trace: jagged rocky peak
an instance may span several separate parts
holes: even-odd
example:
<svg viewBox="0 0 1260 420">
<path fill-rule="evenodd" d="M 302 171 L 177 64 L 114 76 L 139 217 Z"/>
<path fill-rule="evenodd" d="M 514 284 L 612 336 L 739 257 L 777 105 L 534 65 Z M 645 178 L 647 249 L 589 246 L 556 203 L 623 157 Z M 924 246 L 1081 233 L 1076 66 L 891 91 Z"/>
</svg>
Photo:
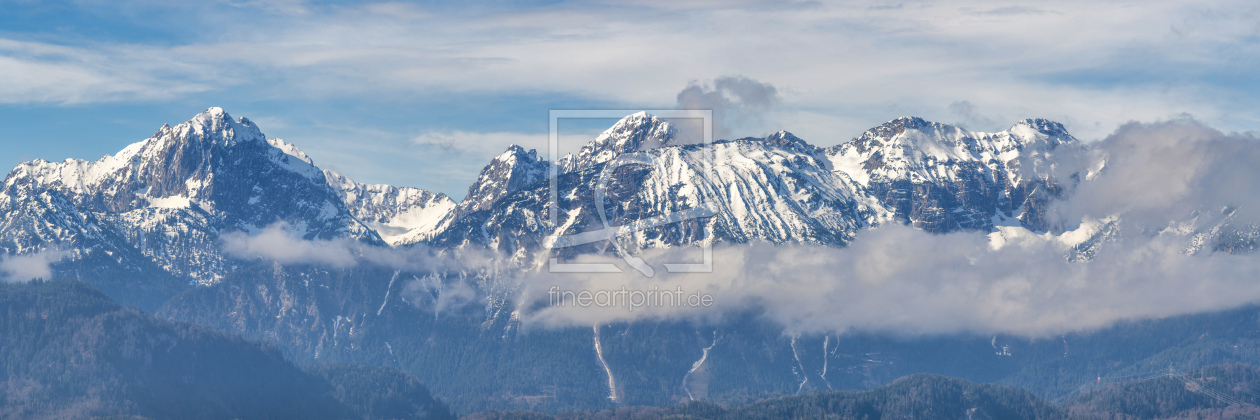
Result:
<svg viewBox="0 0 1260 420">
<path fill-rule="evenodd" d="M 625 117 L 599 135 L 594 141 L 582 147 L 574 164 L 576 170 L 612 160 L 622 154 L 671 145 L 677 133 L 677 129 L 664 119 L 644 112 L 639 112 Z"/>
<path fill-rule="evenodd" d="M 875 148 L 890 146 L 915 148 L 919 149 L 944 146 L 952 149 L 960 143 L 965 143 L 970 133 L 958 127 L 946 124 L 931 122 L 918 117 L 907 116 L 895 119 L 868 130 L 851 142 L 860 149 Z"/>
<path fill-rule="evenodd" d="M 1020 147 L 1033 141 L 1045 141 L 1050 144 L 1077 143 L 1076 139 L 1070 135 L 1064 126 L 1057 122 L 1041 118 L 1028 118 L 1015 123 L 1010 129 L 995 133 L 971 132 L 956 126 L 928 121 L 918 117 L 908 116 L 895 119 L 866 131 L 854 141 L 864 140 L 868 143 L 872 140 L 880 144 L 892 142 L 913 144 L 926 142 L 971 143 L 971 139 L 979 140 L 981 148 L 986 144 L 1013 142 L 1008 146 Z M 997 148 L 1008 145 L 998 144 Z"/>
<path fill-rule="evenodd" d="M 12 241 L 26 248 L 37 245 L 56 246 L 82 254 L 90 249 L 129 249 L 163 273 L 203 284 L 215 283 L 234 263 L 221 253 L 218 236 L 221 232 L 254 231 L 283 221 L 309 239 L 355 238 L 373 244 L 383 243 L 377 233 L 354 217 L 311 159 L 295 146 L 277 139 L 267 139 L 255 124 L 244 118 L 234 119 L 220 108 L 211 108 L 176 126 L 165 125 L 149 138 L 130 145 L 114 155 L 92 162 L 73 160 L 57 163 L 39 161 L 21 164 L 9 178 L 0 203 L 26 203 L 22 216 L 11 216 L 11 220 L 29 220 L 32 226 L 52 220 L 61 230 L 24 229 L 33 236 Z M 59 207 L 70 207 L 86 217 L 75 224 L 50 217 L 69 212 Z M 53 206 L 57 201 L 31 201 L 25 197 L 64 197 L 69 204 Z M 71 235 L 75 231 L 92 232 L 92 225 L 115 236 Z"/>
<path fill-rule="evenodd" d="M 766 143 L 770 144 L 800 153 L 813 154 L 821 152 L 823 150 L 815 146 L 796 136 L 789 132 L 781 130 L 766 137 L 760 140 Z"/>
<path fill-rule="evenodd" d="M 945 127 L 956 128 L 948 125 L 928 121 L 918 117 L 910 116 L 905 116 L 890 121 L 866 131 L 862 137 L 868 137 L 890 139 L 909 130 L 921 131 L 932 130 L 938 130 Z"/>
<path fill-rule="evenodd" d="M 1040 150 L 1052 150 L 1062 144 L 1080 144 L 1066 130 L 1062 124 L 1044 119 L 1024 119 L 1007 130 L 995 133 L 971 132 L 955 126 L 927 121 L 917 117 L 902 117 L 868 130 L 850 142 L 828 148 L 827 153 L 840 168 L 846 168 L 848 173 L 857 170 L 869 172 L 900 162 L 908 165 L 894 165 L 897 170 L 905 170 L 911 167 L 942 162 L 957 162 L 961 161 L 986 162 L 994 161 L 1005 163 L 1020 157 L 1021 151 L 1031 145 Z"/>
<path fill-rule="evenodd" d="M 510 145 L 505 152 L 496 157 L 482 170 L 477 179 L 469 188 L 467 195 L 460 205 L 464 211 L 476 211 L 489 208 L 496 200 L 529 185 L 546 179 L 551 163 L 538 157 L 536 149 L 527 150 L 517 145 Z"/>
<path fill-rule="evenodd" d="M 1020 139 L 1025 146 L 1033 143 L 1043 144 L 1046 149 L 1052 150 L 1060 145 L 1067 144 L 1079 146 L 1080 142 L 1075 137 L 1071 135 L 1061 123 L 1041 118 L 1030 118 L 1019 121 L 1010 128 L 1006 132 Z"/>
<path fill-rule="evenodd" d="M 233 120 L 231 116 L 220 107 L 211 107 L 195 116 L 188 121 L 173 128 L 165 124 L 153 137 L 159 139 L 170 138 L 177 141 L 196 142 L 206 146 L 218 145 L 223 146 L 230 146 L 239 142 L 264 140 L 265 136 L 253 122 L 245 118 Z"/>
<path fill-rule="evenodd" d="M 139 187 L 144 187 L 150 197 L 163 197 L 175 195 L 196 196 L 210 184 L 215 158 L 220 149 L 231 148 L 244 143 L 261 146 L 271 143 L 253 122 L 243 118 L 235 120 L 220 107 L 212 107 L 198 114 L 191 119 L 174 127 L 165 125 L 152 137 L 142 143 L 132 160 L 137 169 L 134 174 Z M 306 156 L 295 148 L 277 140 L 272 145 L 291 155 Z M 309 166 L 310 159 L 304 159 Z"/>
<path fill-rule="evenodd" d="M 318 172 L 309 158 L 294 146 L 277 139 L 268 139 L 254 123 L 246 118 L 234 119 L 221 108 L 211 107 L 177 126 L 164 125 L 154 136 L 119 152 L 119 158 L 126 159 L 134 182 L 133 188 L 151 199 L 174 196 L 207 198 L 215 184 L 215 172 L 237 164 L 248 165 L 265 159 L 310 179 L 316 178 Z"/>
</svg>

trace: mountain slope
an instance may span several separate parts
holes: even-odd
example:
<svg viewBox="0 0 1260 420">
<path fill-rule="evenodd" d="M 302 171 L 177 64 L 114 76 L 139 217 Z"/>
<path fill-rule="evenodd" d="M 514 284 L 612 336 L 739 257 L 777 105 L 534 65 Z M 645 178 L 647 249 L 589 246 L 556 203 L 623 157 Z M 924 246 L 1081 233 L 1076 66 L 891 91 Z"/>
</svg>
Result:
<svg viewBox="0 0 1260 420">
<path fill-rule="evenodd" d="M 702 402 L 691 402 L 665 407 L 631 407 L 589 412 L 570 412 L 553 416 L 534 412 L 494 412 L 474 413 L 466 418 L 480 420 L 605 419 L 695 419 L 718 420 L 755 419 L 1026 419 L 1058 419 L 1064 417 L 1057 408 L 1025 390 L 994 385 L 971 383 L 963 380 L 935 375 L 913 375 L 898 379 L 887 385 L 867 391 L 824 391 L 764 400 L 730 408 Z"/>
<path fill-rule="evenodd" d="M 421 385 L 398 386 L 397 372 L 347 366 L 316 369 L 315 376 L 288 363 L 273 345 L 246 341 L 231 335 L 188 324 L 170 322 L 120 306 L 86 284 L 72 281 L 58 281 L 27 284 L 0 284 L 0 333 L 6 338 L 0 344 L 3 379 L 0 384 L 0 416 L 16 418 L 72 418 L 126 416 L 154 418 L 350 418 L 370 415 L 361 402 L 375 395 L 413 407 L 399 417 L 414 418 L 450 418 L 444 406 L 432 399 Z M 385 390 L 399 390 L 406 395 L 388 397 Z"/>
<path fill-rule="evenodd" d="M 1260 369 L 1244 364 L 1223 364 L 1207 367 L 1196 372 L 1180 373 L 1145 380 L 1107 385 L 1085 393 L 1064 403 L 1066 410 L 1073 418 L 1086 419 L 1125 419 L 1148 418 L 1171 419 L 1199 419 L 1256 418 L 1260 413 L 1260 373 Z"/>
</svg>

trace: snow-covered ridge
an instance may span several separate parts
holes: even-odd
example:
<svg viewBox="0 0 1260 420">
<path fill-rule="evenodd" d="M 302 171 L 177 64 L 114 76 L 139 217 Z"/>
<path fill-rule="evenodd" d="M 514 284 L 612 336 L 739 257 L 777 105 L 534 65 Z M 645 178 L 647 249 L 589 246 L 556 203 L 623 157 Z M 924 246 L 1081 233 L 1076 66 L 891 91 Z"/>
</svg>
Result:
<svg viewBox="0 0 1260 420">
<path fill-rule="evenodd" d="M 352 214 L 379 234 L 388 244 L 395 245 L 415 243 L 429 238 L 436 233 L 443 219 L 456 208 L 456 203 L 444 194 L 431 192 L 417 188 L 398 187 L 382 184 L 362 184 L 331 170 L 325 170 L 323 173 L 329 185 L 336 191 Z"/>
<path fill-rule="evenodd" d="M 269 156 L 273 162 L 295 173 L 301 174 L 307 178 L 317 182 L 323 180 L 323 173 L 308 156 L 294 145 L 287 143 L 280 139 L 266 139 L 267 143 L 273 147 Z"/>
<path fill-rule="evenodd" d="M 832 171 L 823 151 L 788 133 L 780 132 L 767 137 L 719 141 L 706 148 L 689 145 L 657 145 L 647 148 L 627 147 L 609 155 L 587 154 L 590 161 L 572 160 L 574 170 L 561 171 L 557 184 L 560 209 L 556 226 L 548 218 L 549 183 L 543 178 L 531 184 L 516 184 L 504 189 L 507 171 L 489 170 L 497 166 L 489 164 L 476 185 L 496 185 L 495 190 L 506 192 L 486 205 L 484 201 L 476 207 L 482 211 L 453 213 L 451 222 L 430 244 L 441 247 L 489 247 L 529 262 L 538 253 L 538 238 L 576 234 L 600 227 L 593 190 L 602 175 L 603 159 L 641 151 L 652 163 L 619 170 L 607 193 L 606 214 L 612 225 L 621 225 L 704 207 L 717 213 L 695 220 L 628 232 L 619 241 L 628 250 L 682 246 L 698 241 L 800 243 L 843 245 L 855 236 L 859 229 L 887 220 L 885 208 L 842 174 Z M 626 138 L 642 138 L 649 133 L 668 133 L 668 128 L 660 119 L 642 113 L 625 118 L 616 126 L 619 133 L 640 133 Z M 600 136 L 583 150 L 595 150 L 616 136 Z M 547 169 L 544 162 L 534 168 Z M 460 207 L 471 206 L 468 199 Z M 511 161 L 502 156 L 496 161 Z"/>
<path fill-rule="evenodd" d="M 943 232 L 958 229 L 991 229 L 1002 220 L 1017 219 L 1032 230 L 1043 231 L 1051 227 L 1045 213 L 1047 203 L 1062 190 L 1058 176 L 1062 168 L 1056 168 L 1057 154 L 1077 154 L 1086 148 L 1057 123 L 1042 119 L 1028 119 L 1020 121 L 1007 130 L 995 133 L 971 132 L 951 125 L 929 122 L 916 117 L 902 117 L 868 130 L 853 140 L 827 149 L 825 153 L 836 171 L 846 175 L 893 211 L 896 218 L 935 232 Z"/>
<path fill-rule="evenodd" d="M 867 131 L 852 141 L 830 148 L 827 152 L 836 168 L 863 185 L 869 185 L 872 179 L 894 180 L 907 179 L 916 182 L 954 182 L 958 175 L 956 163 L 975 163 L 995 171 L 1020 157 L 1022 151 L 1048 153 L 1065 144 L 1077 147 L 1081 144 L 1065 130 L 1061 124 L 1042 119 L 1028 119 L 1018 122 L 1008 130 L 995 133 L 970 132 L 951 125 L 929 122 L 917 117 L 901 117 Z M 1009 181 L 1015 182 L 1028 175 L 1017 170 L 1005 171 Z"/>
<path fill-rule="evenodd" d="M 697 241 L 845 244 L 868 226 L 897 221 L 940 233 L 957 230 L 991 230 L 998 226 L 1020 225 L 1039 233 L 1049 228 L 1044 209 L 1059 189 L 1052 172 L 1038 170 L 1066 145 L 1070 149 L 1082 147 L 1059 124 L 1039 119 L 1021 120 L 1009 130 L 997 133 L 977 133 L 912 117 L 897 119 L 872 129 L 852 141 L 824 150 L 783 130 L 762 138 L 715 141 L 704 153 L 699 148 L 672 143 L 675 130 L 662 118 L 641 113 L 627 116 L 584 147 L 577 156 L 565 156 L 559 163 L 559 217 L 554 227 L 548 219 L 548 186 L 544 178 L 521 175 L 523 167 L 539 173 L 548 167 L 532 153 L 514 147 L 493 160 L 470 189 L 468 198 L 451 214 L 431 243 L 437 246 L 486 246 L 527 260 L 535 251 L 532 238 L 574 234 L 592 229 L 591 220 L 601 220 L 591 202 L 602 165 L 624 154 L 641 152 L 650 158 L 652 166 L 624 172 L 614 191 L 609 191 L 608 216 L 614 225 L 661 216 L 699 206 L 716 206 L 716 216 L 672 227 L 629 232 L 621 243 L 629 250 L 678 246 Z M 706 160 L 713 165 L 707 174 Z"/>
</svg>

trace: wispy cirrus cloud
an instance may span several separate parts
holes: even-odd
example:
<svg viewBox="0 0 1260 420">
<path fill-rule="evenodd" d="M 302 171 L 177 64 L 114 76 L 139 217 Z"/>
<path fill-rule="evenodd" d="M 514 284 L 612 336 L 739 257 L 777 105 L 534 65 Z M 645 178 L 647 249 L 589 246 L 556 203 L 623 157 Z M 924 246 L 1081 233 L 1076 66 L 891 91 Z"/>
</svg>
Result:
<svg viewBox="0 0 1260 420">
<path fill-rule="evenodd" d="M 1158 1 L 1139 4 L 1050 1 L 1031 6 L 977 1 L 820 3 L 765 1 L 449 5 L 396 2 L 357 5 L 280 1 L 231 3 L 174 8 L 157 23 L 181 22 L 181 37 L 111 37 L 73 31 L 49 36 L 19 32 L 0 33 L 0 77 L 19 82 L 0 84 L 0 104 L 101 104 L 164 101 L 197 102 L 197 110 L 227 97 L 266 102 L 265 112 L 319 102 L 372 120 L 371 109 L 402 106 L 439 108 L 499 97 L 523 102 L 502 118 L 463 118 L 423 130 L 397 123 L 376 126 L 401 145 L 428 132 L 483 133 L 486 143 L 495 144 L 493 133 L 541 133 L 545 109 L 588 106 L 657 108 L 676 106 L 679 92 L 695 81 L 715 81 L 727 75 L 739 75 L 776 88 L 777 105 L 730 135 L 738 137 L 785 129 L 821 146 L 840 143 L 881 122 L 906 114 L 954 122 L 959 102 L 1004 118 L 1044 117 L 1059 120 L 1083 140 L 1099 139 L 1130 120 L 1151 121 L 1186 112 L 1225 131 L 1260 129 L 1260 86 L 1251 75 L 1260 54 L 1253 3 L 1241 1 L 1210 2 Z M 349 165 L 384 155 L 324 141 L 329 153 L 323 163 Z M 135 16 L 99 12 L 103 18 L 132 29 Z M 279 132 L 300 144 L 309 142 L 286 134 L 319 135 L 293 127 Z M 433 164 L 462 149 L 446 148 L 426 158 Z M 469 183 L 467 178 L 441 182 L 446 186 Z M 375 182 L 396 182 L 397 177 L 377 177 Z M 994 121 L 993 129 L 1014 121 Z"/>
</svg>

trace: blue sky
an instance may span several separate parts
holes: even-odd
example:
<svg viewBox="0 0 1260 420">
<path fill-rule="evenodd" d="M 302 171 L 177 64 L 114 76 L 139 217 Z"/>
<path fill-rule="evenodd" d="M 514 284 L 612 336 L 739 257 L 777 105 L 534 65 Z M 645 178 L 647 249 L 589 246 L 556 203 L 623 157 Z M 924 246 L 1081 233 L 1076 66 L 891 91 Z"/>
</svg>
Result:
<svg viewBox="0 0 1260 420">
<path fill-rule="evenodd" d="M 492 2 L 473 6 L 433 2 L 204 1 L 172 4 L 158 1 L 2 1 L 0 10 L 0 164 L 10 166 L 29 159 L 99 158 L 151 135 L 164 123 L 179 123 L 212 105 L 256 121 L 267 135 L 297 144 L 321 165 L 361 181 L 427 188 L 460 197 L 485 162 L 512 143 L 545 150 L 548 108 L 669 108 L 679 106 L 679 93 L 693 85 L 729 111 L 721 132 L 740 138 L 785 129 L 824 147 L 846 141 L 865 129 L 906 114 L 980 130 L 1000 130 L 1025 117 L 1055 118 L 1084 140 L 1101 139 L 1127 120 L 1154 121 L 1187 114 L 1224 131 L 1259 131 L 1260 9 L 1252 2 L 1119 2 L 1053 1 L 1040 3 L 873 1 L 837 5 L 792 1 Z M 730 80 L 747 80 L 770 89 L 753 98 Z M 595 127 L 589 124 L 573 134 L 590 136 Z"/>
</svg>

